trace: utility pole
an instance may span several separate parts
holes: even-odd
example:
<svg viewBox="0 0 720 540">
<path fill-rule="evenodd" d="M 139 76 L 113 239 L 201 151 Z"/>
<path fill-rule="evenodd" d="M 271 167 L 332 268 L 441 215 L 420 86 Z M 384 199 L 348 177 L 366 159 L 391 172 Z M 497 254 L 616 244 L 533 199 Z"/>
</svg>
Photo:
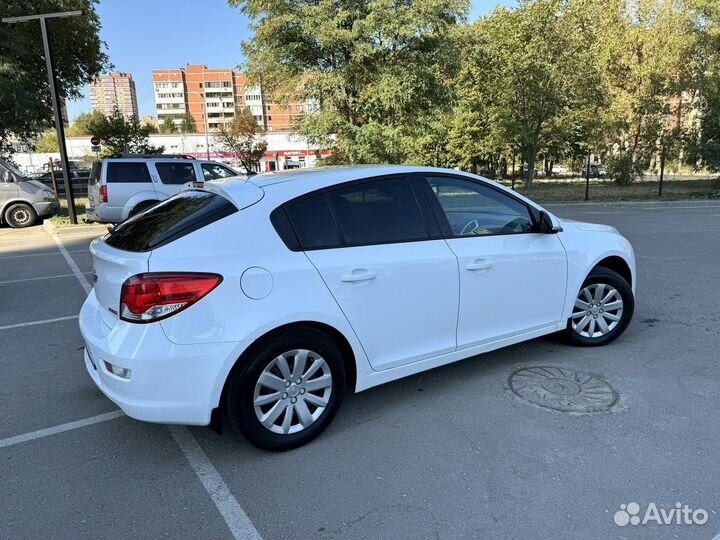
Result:
<svg viewBox="0 0 720 540">
<path fill-rule="evenodd" d="M 588 151 L 586 165 L 586 170 L 585 181 L 586 179 L 585 188 L 585 195 L 584 200 L 587 201 L 589 200 L 589 188 L 590 170 L 591 166 L 590 162 L 591 158 L 591 153 L 592 152 Z"/>
<path fill-rule="evenodd" d="M 661 136 L 661 142 L 660 165 L 660 170 L 659 183 L 658 196 L 662 198 L 663 188 L 664 173 L 665 165 L 666 153 L 664 133 Z"/>
<path fill-rule="evenodd" d="M 47 20 L 50 19 L 83 16 L 83 11 L 77 11 L 59 12 L 24 16 L 3 18 L 2 21 L 9 24 L 23 22 L 39 20 L 41 29 L 47 72 L 49 81 L 52 105 L 61 161 L 64 173 L 64 181 L 69 216 L 71 224 L 77 224 L 77 220 L 70 168 L 66 150 L 64 128 L 62 117 L 59 90 L 52 63 L 51 49 L 47 29 Z"/>
</svg>

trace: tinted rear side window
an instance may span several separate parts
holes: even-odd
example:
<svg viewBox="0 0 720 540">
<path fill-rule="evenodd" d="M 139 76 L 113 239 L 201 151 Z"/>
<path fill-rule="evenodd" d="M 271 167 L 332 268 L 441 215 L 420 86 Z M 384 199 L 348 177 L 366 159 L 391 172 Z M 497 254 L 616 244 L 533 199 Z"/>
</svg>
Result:
<svg viewBox="0 0 720 540">
<path fill-rule="evenodd" d="M 341 232 L 346 245 L 363 245 L 420 240 L 429 238 L 425 221 L 411 187 L 405 178 L 390 178 L 361 183 L 330 191 L 328 197 Z"/>
<path fill-rule="evenodd" d="M 155 165 L 161 180 L 164 184 L 182 184 L 196 180 L 194 165 L 192 163 L 172 162 L 168 162 L 164 163 L 156 163 Z"/>
<path fill-rule="evenodd" d="M 106 183 L 138 183 L 151 182 L 150 175 L 146 163 L 130 162 L 107 162 Z"/>
<path fill-rule="evenodd" d="M 287 214 L 303 249 L 313 249 L 339 247 L 341 243 L 335 223 L 324 195 L 320 194 L 291 203 L 287 205 Z"/>
<path fill-rule="evenodd" d="M 225 198 L 219 195 L 202 191 L 186 191 L 174 196 L 131 218 L 117 226 L 103 240 L 110 246 L 126 251 L 139 252 L 147 251 L 160 247 L 236 212 L 237 208 Z"/>
</svg>

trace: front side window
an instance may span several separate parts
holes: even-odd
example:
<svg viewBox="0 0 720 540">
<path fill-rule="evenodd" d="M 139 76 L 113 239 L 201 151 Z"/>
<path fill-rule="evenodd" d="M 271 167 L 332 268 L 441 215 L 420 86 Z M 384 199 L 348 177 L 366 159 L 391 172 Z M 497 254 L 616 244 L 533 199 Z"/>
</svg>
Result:
<svg viewBox="0 0 720 540">
<path fill-rule="evenodd" d="M 194 166 L 192 163 L 174 162 L 155 163 L 156 168 L 161 180 L 165 184 L 172 184 L 176 185 L 194 181 L 196 180 Z"/>
<path fill-rule="evenodd" d="M 405 178 L 389 178 L 366 182 L 328 191 L 328 198 L 345 244 L 349 246 L 421 240 L 429 238 L 425 220 L 409 183 Z"/>
<path fill-rule="evenodd" d="M 523 203 L 497 190 L 470 180 L 440 176 L 428 176 L 426 178 L 448 221 L 454 237 L 498 235 L 499 234 L 528 233 L 534 231 L 533 222 L 528 207 Z"/>
<path fill-rule="evenodd" d="M 206 181 L 213 180 L 235 176 L 238 176 L 235 172 L 227 168 L 217 164 L 209 163 L 203 163 L 201 166 L 203 172 L 203 176 Z"/>
<path fill-rule="evenodd" d="M 147 183 L 151 182 L 150 175 L 146 163 L 142 162 L 108 162 L 107 166 L 106 183 Z"/>
</svg>

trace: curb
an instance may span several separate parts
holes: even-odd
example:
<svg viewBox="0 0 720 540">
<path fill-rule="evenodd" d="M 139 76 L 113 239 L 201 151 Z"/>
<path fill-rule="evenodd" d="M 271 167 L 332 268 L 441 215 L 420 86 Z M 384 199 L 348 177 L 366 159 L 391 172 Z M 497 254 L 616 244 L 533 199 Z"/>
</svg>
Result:
<svg viewBox="0 0 720 540">
<path fill-rule="evenodd" d="M 48 233 L 52 235 L 59 235 L 61 236 L 71 234 L 95 234 L 102 235 L 107 232 L 108 225 L 104 224 L 81 225 L 77 225 L 66 227 L 58 227 L 51 223 L 50 220 L 45 220 L 42 225 Z"/>
<path fill-rule="evenodd" d="M 646 206 L 663 207 L 684 206 L 691 204 L 694 206 L 720 206 L 720 200 L 694 199 L 687 199 L 683 200 L 663 201 L 602 201 L 594 202 L 590 201 L 584 202 L 553 202 L 541 203 L 545 206 L 553 206 L 557 207 L 574 206 L 614 207 L 618 206 L 623 207 L 642 207 Z"/>
</svg>

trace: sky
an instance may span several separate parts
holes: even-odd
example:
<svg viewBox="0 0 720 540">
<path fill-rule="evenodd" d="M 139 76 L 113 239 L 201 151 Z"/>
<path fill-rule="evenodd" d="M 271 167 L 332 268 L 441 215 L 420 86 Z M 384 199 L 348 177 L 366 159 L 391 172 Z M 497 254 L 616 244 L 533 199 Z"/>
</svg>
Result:
<svg viewBox="0 0 720 540">
<path fill-rule="evenodd" d="M 156 69 L 170 69 L 183 67 L 188 64 L 203 64 L 211 68 L 236 68 L 242 61 L 240 43 L 251 36 L 247 18 L 242 15 L 239 9 L 230 8 L 225 0 L 102 0 L 96 7 L 103 25 L 100 34 L 115 71 L 129 72 L 135 81 L 140 116 L 155 115 L 151 70 Z M 471 20 L 491 11 L 499 4 L 512 5 L 515 0 L 472 0 Z M 68 112 L 71 120 L 81 113 L 90 111 L 89 91 L 85 87 L 83 100 L 68 102 Z"/>
</svg>

